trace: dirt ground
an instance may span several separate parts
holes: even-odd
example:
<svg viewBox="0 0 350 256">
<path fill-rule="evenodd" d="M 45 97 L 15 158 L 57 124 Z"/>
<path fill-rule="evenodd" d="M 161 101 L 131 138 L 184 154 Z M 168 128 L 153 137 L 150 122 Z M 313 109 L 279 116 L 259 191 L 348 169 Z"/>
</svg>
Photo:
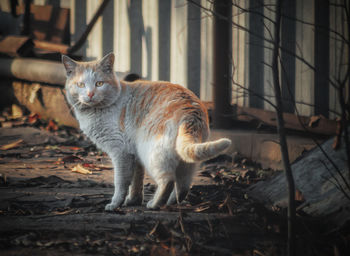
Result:
<svg viewBox="0 0 350 256">
<path fill-rule="evenodd" d="M 26 120 L 9 128 L 0 128 L 0 255 L 7 255 L 244 255 L 284 255 L 285 251 L 286 228 L 285 211 L 280 209 L 268 210 L 247 196 L 245 189 L 250 185 L 272 174 L 272 170 L 262 170 L 258 165 L 239 155 L 224 156 L 200 165 L 191 190 L 185 202 L 178 206 L 164 207 L 157 211 L 151 211 L 144 207 L 155 191 L 155 185 L 150 178 L 146 177 L 144 183 L 145 199 L 142 207 L 122 207 L 112 213 L 104 211 L 104 207 L 112 197 L 113 189 L 113 172 L 111 163 L 107 156 L 100 152 L 78 131 L 66 128 L 59 129 L 53 124 L 40 124 Z M 298 228 L 298 244 L 301 255 L 335 255 L 334 250 L 343 251 L 349 249 L 333 235 L 325 235 L 317 221 L 307 217 L 302 219 Z M 78 168 L 78 172 L 71 171 Z"/>
</svg>

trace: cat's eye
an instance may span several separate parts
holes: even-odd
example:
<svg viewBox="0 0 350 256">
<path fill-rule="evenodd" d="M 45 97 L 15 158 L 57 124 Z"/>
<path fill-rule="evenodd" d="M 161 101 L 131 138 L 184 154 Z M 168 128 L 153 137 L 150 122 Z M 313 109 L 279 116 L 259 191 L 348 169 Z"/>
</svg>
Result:
<svg viewBox="0 0 350 256">
<path fill-rule="evenodd" d="M 77 83 L 77 86 L 80 88 L 84 88 L 85 87 L 85 83 L 81 82 Z"/>
<path fill-rule="evenodd" d="M 100 87 L 105 83 L 103 81 L 100 81 L 96 82 L 96 87 Z"/>
</svg>

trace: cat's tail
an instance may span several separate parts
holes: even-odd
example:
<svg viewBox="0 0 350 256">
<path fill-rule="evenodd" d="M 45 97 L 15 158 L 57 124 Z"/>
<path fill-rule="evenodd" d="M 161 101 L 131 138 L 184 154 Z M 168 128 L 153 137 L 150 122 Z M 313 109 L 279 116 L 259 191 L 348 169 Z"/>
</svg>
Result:
<svg viewBox="0 0 350 256">
<path fill-rule="evenodd" d="M 224 138 L 214 141 L 207 142 L 201 143 L 199 140 L 198 136 L 194 136 L 193 134 L 186 131 L 184 124 L 179 127 L 178 135 L 176 141 L 176 150 L 179 155 L 185 162 L 192 163 L 200 161 L 208 160 L 217 156 L 225 150 L 231 146 L 231 140 Z"/>
</svg>

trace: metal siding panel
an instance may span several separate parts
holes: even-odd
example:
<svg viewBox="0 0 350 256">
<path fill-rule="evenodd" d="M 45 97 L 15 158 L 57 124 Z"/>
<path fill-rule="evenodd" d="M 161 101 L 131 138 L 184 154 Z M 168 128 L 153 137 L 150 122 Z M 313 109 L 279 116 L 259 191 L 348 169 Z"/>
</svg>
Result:
<svg viewBox="0 0 350 256">
<path fill-rule="evenodd" d="M 203 13 L 202 16 L 203 16 L 202 21 L 201 28 L 201 60 L 200 85 L 201 83 L 200 92 L 200 96 L 202 100 L 209 101 L 213 100 L 212 96 L 213 78 L 213 18 L 209 14 Z M 201 3 L 205 8 L 211 8 L 212 4 L 206 0 L 202 0 Z"/>
<path fill-rule="evenodd" d="M 296 102 L 304 102 L 308 104 L 314 104 L 314 71 L 307 66 L 299 60 L 296 60 L 296 79 L 295 96 Z M 295 51 L 297 55 L 303 57 L 306 61 L 312 65 L 314 65 L 314 27 L 302 24 L 299 21 L 296 25 L 296 49 Z M 309 10 L 314 10 L 314 5 L 313 0 L 296 0 L 296 18 L 307 22 L 314 23 L 314 12 Z M 299 114 L 309 116 L 314 114 L 313 107 L 304 104 L 300 104 L 296 103 Z"/>
<path fill-rule="evenodd" d="M 115 66 L 118 71 L 125 72 L 130 72 L 130 25 L 128 17 L 128 0 L 114 0 L 114 32 L 115 30 L 114 39 L 114 51 L 116 55 L 116 62 Z"/>
<path fill-rule="evenodd" d="M 171 17 L 171 61 L 170 68 L 171 72 L 170 77 L 170 81 L 181 85 L 187 88 L 187 18 L 187 5 L 185 0 L 172 0 Z"/>
</svg>

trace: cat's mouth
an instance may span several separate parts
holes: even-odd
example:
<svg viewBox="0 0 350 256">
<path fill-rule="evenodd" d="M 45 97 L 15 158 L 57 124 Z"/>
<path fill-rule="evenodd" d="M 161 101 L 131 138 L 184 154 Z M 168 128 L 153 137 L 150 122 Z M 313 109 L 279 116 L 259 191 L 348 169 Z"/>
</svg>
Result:
<svg viewBox="0 0 350 256">
<path fill-rule="evenodd" d="M 102 102 L 95 99 L 90 99 L 86 100 L 82 99 L 79 99 L 79 101 L 83 107 L 101 107 L 103 106 Z"/>
<path fill-rule="evenodd" d="M 89 106 L 93 106 L 100 103 L 100 101 L 95 98 L 83 97 L 79 97 L 78 100 L 84 105 Z"/>
</svg>

